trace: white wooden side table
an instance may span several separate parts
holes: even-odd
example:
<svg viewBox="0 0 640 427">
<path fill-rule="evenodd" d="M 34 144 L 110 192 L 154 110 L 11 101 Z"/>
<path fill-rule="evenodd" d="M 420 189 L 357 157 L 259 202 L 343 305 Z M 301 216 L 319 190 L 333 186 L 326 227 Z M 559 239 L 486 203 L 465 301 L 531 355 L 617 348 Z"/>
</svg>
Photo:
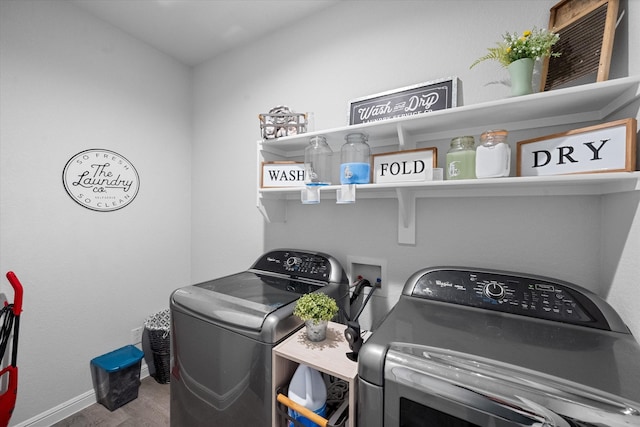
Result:
<svg viewBox="0 0 640 427">
<path fill-rule="evenodd" d="M 349 390 L 348 396 L 349 413 L 348 426 L 355 426 L 357 387 L 357 379 L 358 367 L 357 362 L 351 361 L 346 355 L 350 350 L 349 345 L 344 336 L 345 325 L 329 322 L 327 332 L 327 338 L 321 342 L 312 342 L 307 339 L 304 327 L 273 348 L 272 367 L 273 400 L 272 405 L 272 427 L 284 427 L 278 424 L 278 417 L 276 411 L 276 397 L 278 388 L 288 385 L 295 371 L 300 363 L 304 364 L 319 371 L 343 380 L 347 382 Z"/>
</svg>

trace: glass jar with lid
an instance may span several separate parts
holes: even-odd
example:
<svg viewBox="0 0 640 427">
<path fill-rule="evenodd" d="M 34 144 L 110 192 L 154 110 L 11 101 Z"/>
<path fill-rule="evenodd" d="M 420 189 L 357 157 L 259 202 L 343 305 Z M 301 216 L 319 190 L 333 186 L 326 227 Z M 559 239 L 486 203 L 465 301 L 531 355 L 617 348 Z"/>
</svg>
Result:
<svg viewBox="0 0 640 427">
<path fill-rule="evenodd" d="M 504 130 L 491 130 L 483 133 L 480 138 L 480 144 L 476 150 L 476 174 L 477 178 L 488 178 L 509 176 L 510 172 L 511 150 L 507 142 L 508 131 Z"/>
<path fill-rule="evenodd" d="M 333 152 L 327 143 L 325 136 L 319 135 L 310 137 L 309 144 L 305 149 L 304 163 L 305 173 L 305 184 L 309 186 L 317 186 L 330 185 L 332 172 L 331 169 L 331 160 Z"/>
<path fill-rule="evenodd" d="M 367 143 L 368 135 L 361 133 L 351 133 L 345 136 L 346 143 L 341 148 L 340 184 L 365 184 L 370 182 L 370 148 Z"/>
<path fill-rule="evenodd" d="M 475 147 L 475 140 L 473 136 L 462 136 L 451 139 L 450 148 L 446 155 L 446 180 L 472 179 L 476 178 L 475 167 L 476 156 Z"/>
</svg>

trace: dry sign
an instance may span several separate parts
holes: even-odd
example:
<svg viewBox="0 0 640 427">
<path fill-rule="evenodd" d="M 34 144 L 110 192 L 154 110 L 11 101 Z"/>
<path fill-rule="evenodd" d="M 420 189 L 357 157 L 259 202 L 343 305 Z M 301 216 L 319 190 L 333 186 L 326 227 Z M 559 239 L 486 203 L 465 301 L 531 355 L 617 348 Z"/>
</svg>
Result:
<svg viewBox="0 0 640 427">
<path fill-rule="evenodd" d="M 637 124 L 636 119 L 630 118 L 533 139 L 518 142 L 517 151 L 517 176 L 538 176 L 583 173 L 626 171 L 635 171 L 636 153 L 636 132 Z"/>
</svg>

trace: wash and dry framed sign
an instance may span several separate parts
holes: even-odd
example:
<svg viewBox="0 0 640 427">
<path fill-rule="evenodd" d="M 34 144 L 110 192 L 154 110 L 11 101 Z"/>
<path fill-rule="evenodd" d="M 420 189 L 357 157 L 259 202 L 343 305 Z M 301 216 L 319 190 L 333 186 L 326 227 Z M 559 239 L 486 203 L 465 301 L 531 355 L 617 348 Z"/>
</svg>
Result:
<svg viewBox="0 0 640 427">
<path fill-rule="evenodd" d="M 305 186 L 305 170 L 303 162 L 283 161 L 276 161 L 274 162 L 262 162 L 261 181 L 261 188 L 303 187 Z"/>
<path fill-rule="evenodd" d="M 628 171 L 634 171 L 636 166 L 636 143 L 637 121 L 634 117 L 573 130 L 566 132 L 518 142 L 517 147 L 517 176 L 540 176 L 585 173 Z"/>
<path fill-rule="evenodd" d="M 458 106 L 460 97 L 459 86 L 459 79 L 455 77 L 449 77 L 441 79 L 409 86 L 360 98 L 350 101 L 348 119 L 349 125 L 371 122 L 426 113 Z"/>
</svg>

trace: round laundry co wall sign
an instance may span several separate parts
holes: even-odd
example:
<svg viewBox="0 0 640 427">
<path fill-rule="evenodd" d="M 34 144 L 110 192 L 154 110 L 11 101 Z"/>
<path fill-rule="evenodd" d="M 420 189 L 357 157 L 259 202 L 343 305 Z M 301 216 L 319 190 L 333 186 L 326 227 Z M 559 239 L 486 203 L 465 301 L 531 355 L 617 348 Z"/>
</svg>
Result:
<svg viewBox="0 0 640 427">
<path fill-rule="evenodd" d="M 90 149 L 74 155 L 66 164 L 63 171 L 63 183 L 66 190 L 72 199 L 85 208 L 97 211 L 112 211 L 120 209 L 131 203 L 137 195 L 139 187 L 139 176 L 134 166 L 123 156 L 110 150 L 100 149 Z"/>
</svg>

